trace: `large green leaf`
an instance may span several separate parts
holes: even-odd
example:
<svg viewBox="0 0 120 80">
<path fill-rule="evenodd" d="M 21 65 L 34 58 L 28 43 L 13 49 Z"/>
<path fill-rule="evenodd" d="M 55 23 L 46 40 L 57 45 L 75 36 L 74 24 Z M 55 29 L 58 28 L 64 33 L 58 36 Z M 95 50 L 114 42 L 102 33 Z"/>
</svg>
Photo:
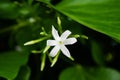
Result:
<svg viewBox="0 0 120 80">
<path fill-rule="evenodd" d="M 20 52 L 13 51 L 13 52 L 0 53 L 0 76 L 4 77 L 10 80 L 13 80 L 16 76 L 17 75 L 20 68 L 20 66 L 21 66 L 27 63 L 28 57 L 28 53 Z"/>
<path fill-rule="evenodd" d="M 74 66 L 76 67 L 71 67 L 64 70 L 60 75 L 59 80 L 120 80 L 120 73 L 115 70 L 108 68 L 92 68 L 86 69 L 79 66 Z"/>
<path fill-rule="evenodd" d="M 94 30 L 98 31 L 107 35 L 116 39 L 120 40 L 120 3 L 119 5 L 120 1 L 120 0 L 63 0 L 55 6 L 54 7 L 54 8 L 67 16 L 80 23 Z"/>
</svg>

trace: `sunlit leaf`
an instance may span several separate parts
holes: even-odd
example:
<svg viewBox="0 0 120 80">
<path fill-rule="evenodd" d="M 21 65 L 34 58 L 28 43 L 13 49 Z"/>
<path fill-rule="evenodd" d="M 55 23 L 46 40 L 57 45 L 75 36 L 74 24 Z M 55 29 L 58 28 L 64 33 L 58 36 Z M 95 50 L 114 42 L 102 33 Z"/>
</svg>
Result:
<svg viewBox="0 0 120 80">
<path fill-rule="evenodd" d="M 120 1 L 120 0 L 62 0 L 62 1 L 55 6 L 54 6 L 56 10 L 60 11 L 60 12 L 76 21 L 92 29 L 100 32 L 117 39 L 120 40 L 120 16 L 119 12 L 120 14 L 120 8 L 119 10 L 120 4 L 119 5 Z"/>
</svg>

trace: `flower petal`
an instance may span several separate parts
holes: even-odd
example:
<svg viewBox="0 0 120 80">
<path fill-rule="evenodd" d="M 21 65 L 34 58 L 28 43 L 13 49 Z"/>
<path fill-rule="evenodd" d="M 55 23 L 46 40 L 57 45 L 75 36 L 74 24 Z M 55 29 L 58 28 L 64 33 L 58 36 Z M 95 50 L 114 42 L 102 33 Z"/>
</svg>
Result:
<svg viewBox="0 0 120 80">
<path fill-rule="evenodd" d="M 77 42 L 77 39 L 75 38 L 69 38 L 65 40 L 64 43 L 65 45 L 69 45 L 73 44 Z"/>
<path fill-rule="evenodd" d="M 60 48 L 64 55 L 70 58 L 71 56 L 69 50 L 63 45 L 62 44 L 61 48 Z"/>
<path fill-rule="evenodd" d="M 65 40 L 71 33 L 71 31 L 67 30 L 63 33 L 62 32 L 61 39 Z"/>
<path fill-rule="evenodd" d="M 47 46 L 55 46 L 57 44 L 55 40 L 47 40 Z"/>
<path fill-rule="evenodd" d="M 56 46 L 51 50 L 50 55 L 52 57 L 56 56 L 56 55 L 60 49 L 60 47 L 58 46 Z"/>
<path fill-rule="evenodd" d="M 52 24 L 52 34 L 55 40 L 59 40 L 59 37 L 58 32 L 54 27 Z"/>
</svg>

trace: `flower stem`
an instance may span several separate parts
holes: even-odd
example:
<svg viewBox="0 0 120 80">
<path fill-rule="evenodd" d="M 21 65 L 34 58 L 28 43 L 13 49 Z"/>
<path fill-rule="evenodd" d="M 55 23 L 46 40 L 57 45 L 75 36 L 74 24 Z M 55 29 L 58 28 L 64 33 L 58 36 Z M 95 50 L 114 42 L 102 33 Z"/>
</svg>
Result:
<svg viewBox="0 0 120 80">
<path fill-rule="evenodd" d="M 31 45 L 45 40 L 46 39 L 50 37 L 48 36 L 49 37 L 44 37 L 36 40 L 32 40 L 25 43 L 24 45 L 26 46 L 27 45 Z"/>
<path fill-rule="evenodd" d="M 11 26 L 0 30 L 0 34 L 11 30 L 16 30 L 22 27 L 23 27 L 28 24 L 27 20 L 26 22 L 22 22 L 16 25 Z"/>
</svg>

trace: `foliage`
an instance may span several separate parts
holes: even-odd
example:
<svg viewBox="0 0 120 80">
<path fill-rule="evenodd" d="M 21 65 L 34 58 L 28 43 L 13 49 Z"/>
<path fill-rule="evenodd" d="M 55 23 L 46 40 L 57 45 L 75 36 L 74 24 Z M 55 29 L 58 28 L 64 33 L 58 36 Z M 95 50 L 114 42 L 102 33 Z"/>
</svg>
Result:
<svg viewBox="0 0 120 80">
<path fill-rule="evenodd" d="M 0 80 L 38 80 L 49 80 L 47 79 L 56 80 L 112 80 L 120 80 L 120 66 L 119 62 L 120 58 L 119 50 L 120 43 L 119 45 L 120 39 L 120 11 L 119 6 L 120 8 L 120 0 L 15 0 L 17 1 L 11 0 L 1 0 L 0 3 L 0 60 Z M 66 47 L 69 49 L 72 56 L 71 60 L 62 54 L 58 54 L 54 59 L 49 55 L 50 47 L 46 47 L 46 42 L 51 39 L 52 24 L 58 30 L 60 34 L 66 30 L 70 30 L 72 33 L 70 37 L 74 37 L 77 38 L 77 43 Z M 31 41 L 28 46 L 24 46 L 26 42 L 28 42 Z M 50 68 L 50 63 L 54 67 Z M 72 61 L 73 59 L 74 57 L 74 61 Z"/>
</svg>

